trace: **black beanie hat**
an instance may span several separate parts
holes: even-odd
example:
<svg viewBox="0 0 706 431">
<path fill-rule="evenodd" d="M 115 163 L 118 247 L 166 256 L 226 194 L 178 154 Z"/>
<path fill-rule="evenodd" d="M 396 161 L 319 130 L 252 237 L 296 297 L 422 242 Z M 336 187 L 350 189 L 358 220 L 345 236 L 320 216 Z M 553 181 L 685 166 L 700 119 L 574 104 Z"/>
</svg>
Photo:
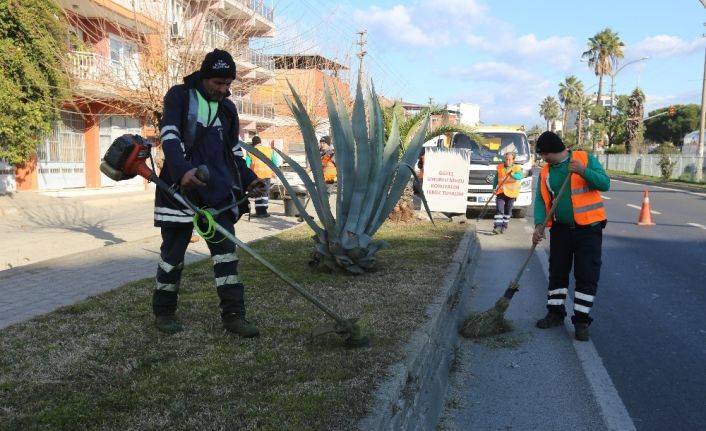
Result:
<svg viewBox="0 0 706 431">
<path fill-rule="evenodd" d="M 550 131 L 546 131 L 537 138 L 536 144 L 536 152 L 541 154 L 542 153 L 558 153 L 564 151 L 566 148 L 560 137 L 554 133 Z"/>
<path fill-rule="evenodd" d="M 322 136 L 319 142 L 324 142 L 329 145 L 331 145 L 331 140 L 329 136 Z"/>
<path fill-rule="evenodd" d="M 252 139 L 252 144 L 255 145 L 260 144 L 261 142 L 261 138 L 258 136 L 254 136 Z"/>
<path fill-rule="evenodd" d="M 236 79 L 236 67 L 232 57 L 227 51 L 215 49 L 206 55 L 200 67 L 200 75 L 202 79 L 217 78 L 215 77 Z"/>
</svg>

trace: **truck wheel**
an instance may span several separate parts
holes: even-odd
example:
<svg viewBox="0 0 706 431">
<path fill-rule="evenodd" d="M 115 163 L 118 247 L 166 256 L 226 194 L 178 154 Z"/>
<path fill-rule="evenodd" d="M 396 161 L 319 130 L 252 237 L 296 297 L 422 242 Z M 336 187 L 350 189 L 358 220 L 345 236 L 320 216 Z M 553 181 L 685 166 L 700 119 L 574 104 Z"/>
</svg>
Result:
<svg viewBox="0 0 706 431">
<path fill-rule="evenodd" d="M 522 208 L 520 209 L 513 209 L 513 218 L 525 218 L 527 214 L 527 210 L 526 208 Z"/>
</svg>

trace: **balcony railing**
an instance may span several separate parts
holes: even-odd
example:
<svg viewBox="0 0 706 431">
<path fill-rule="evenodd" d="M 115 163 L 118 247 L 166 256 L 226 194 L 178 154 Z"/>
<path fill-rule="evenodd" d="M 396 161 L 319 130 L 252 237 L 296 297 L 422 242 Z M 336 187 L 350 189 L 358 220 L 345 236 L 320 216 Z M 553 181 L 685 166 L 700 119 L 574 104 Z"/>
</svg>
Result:
<svg viewBox="0 0 706 431">
<path fill-rule="evenodd" d="M 249 100 L 244 99 L 237 97 L 231 97 L 236 106 L 240 114 L 271 119 L 274 119 L 274 106 L 256 103 Z"/>
<path fill-rule="evenodd" d="M 264 5 L 264 0 L 235 0 L 239 3 L 252 10 L 257 14 L 263 17 L 269 21 L 273 21 L 273 9 L 268 7 Z"/>
<path fill-rule="evenodd" d="M 272 56 L 261 53 L 244 46 L 236 46 L 231 52 L 237 60 L 245 61 L 270 71 L 274 71 L 275 64 Z M 205 32 L 203 36 L 203 42 L 209 50 L 228 48 L 233 42 L 231 38 L 224 34 L 209 32 Z"/>
<path fill-rule="evenodd" d="M 112 61 L 110 58 L 98 55 L 96 53 L 75 51 L 68 54 L 70 61 L 70 73 L 76 78 L 81 80 L 94 81 L 104 83 L 111 83 L 134 90 L 140 88 L 140 79 L 137 66 L 134 61 L 128 60 L 121 62 Z"/>
</svg>

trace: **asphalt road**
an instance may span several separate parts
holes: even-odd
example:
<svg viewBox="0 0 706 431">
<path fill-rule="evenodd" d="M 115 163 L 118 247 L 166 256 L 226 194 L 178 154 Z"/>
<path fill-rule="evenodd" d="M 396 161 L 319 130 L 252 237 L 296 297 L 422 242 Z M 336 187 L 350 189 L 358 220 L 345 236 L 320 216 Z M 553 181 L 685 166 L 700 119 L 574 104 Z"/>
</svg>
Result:
<svg viewBox="0 0 706 431">
<path fill-rule="evenodd" d="M 706 428 L 706 195 L 623 182 L 614 180 L 610 191 L 605 194 L 609 223 L 604 233 L 602 274 L 593 314 L 595 321 L 591 329 L 592 339 L 610 375 L 638 430 L 693 430 Z M 654 227 L 641 227 L 636 225 L 645 190 L 648 189 Z"/>
</svg>

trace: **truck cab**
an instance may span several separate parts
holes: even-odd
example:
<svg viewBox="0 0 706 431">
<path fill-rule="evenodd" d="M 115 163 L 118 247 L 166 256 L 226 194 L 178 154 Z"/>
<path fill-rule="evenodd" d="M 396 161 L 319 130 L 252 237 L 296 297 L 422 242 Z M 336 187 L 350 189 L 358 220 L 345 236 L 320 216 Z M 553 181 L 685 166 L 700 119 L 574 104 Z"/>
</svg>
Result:
<svg viewBox="0 0 706 431">
<path fill-rule="evenodd" d="M 438 144 L 452 148 L 471 149 L 471 160 L 469 168 L 469 182 L 467 196 L 467 214 L 475 210 L 481 210 L 490 198 L 491 204 L 495 200 L 493 184 L 497 171 L 495 167 L 504 160 L 504 154 L 511 151 L 516 153 L 515 163 L 522 166 L 523 177 L 520 183 L 520 194 L 515 202 L 513 210 L 513 217 L 525 217 L 533 199 L 532 188 L 532 173 L 533 161 L 524 128 L 520 126 L 478 126 L 473 130 L 482 138 L 477 141 L 462 133 L 455 133 L 450 136 L 441 137 Z"/>
</svg>

